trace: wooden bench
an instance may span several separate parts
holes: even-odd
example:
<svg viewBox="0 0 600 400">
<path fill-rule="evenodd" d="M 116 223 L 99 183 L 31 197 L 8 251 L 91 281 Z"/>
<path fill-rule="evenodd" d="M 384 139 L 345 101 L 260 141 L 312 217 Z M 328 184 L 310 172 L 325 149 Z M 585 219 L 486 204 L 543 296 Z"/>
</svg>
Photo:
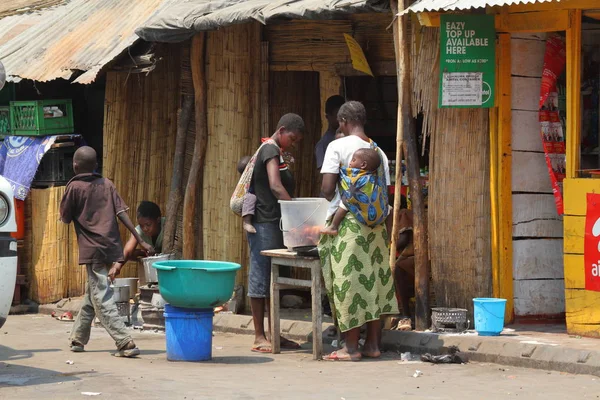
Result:
<svg viewBox="0 0 600 400">
<path fill-rule="evenodd" d="M 322 357 L 323 348 L 322 329 L 322 307 L 321 303 L 322 291 L 322 280 L 321 263 L 319 258 L 300 256 L 295 252 L 290 251 L 286 249 L 278 249 L 264 251 L 260 253 L 271 258 L 271 277 L 270 306 L 271 324 L 270 328 L 272 347 L 272 353 L 276 354 L 280 353 L 280 290 L 291 288 L 310 288 L 311 291 L 312 303 L 313 359 L 319 361 Z M 280 277 L 279 270 L 279 266 L 286 266 L 298 268 L 305 268 L 311 270 L 311 280 L 295 279 Z"/>
</svg>

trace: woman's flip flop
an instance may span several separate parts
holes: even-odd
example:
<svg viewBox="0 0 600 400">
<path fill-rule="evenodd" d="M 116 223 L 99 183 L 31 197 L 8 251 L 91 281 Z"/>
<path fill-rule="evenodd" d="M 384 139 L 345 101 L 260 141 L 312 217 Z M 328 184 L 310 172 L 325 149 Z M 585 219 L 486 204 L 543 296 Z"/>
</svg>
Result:
<svg viewBox="0 0 600 400">
<path fill-rule="evenodd" d="M 270 345 L 255 345 L 257 346 L 253 346 L 251 350 L 252 352 L 261 353 L 272 353 L 272 349 Z"/>
<path fill-rule="evenodd" d="M 340 357 L 337 351 L 334 351 L 328 355 L 323 357 L 323 360 L 328 361 L 350 361 L 354 362 L 359 361 L 361 360 L 362 356 L 354 356 L 354 357 L 348 354 L 344 356 Z"/>
</svg>

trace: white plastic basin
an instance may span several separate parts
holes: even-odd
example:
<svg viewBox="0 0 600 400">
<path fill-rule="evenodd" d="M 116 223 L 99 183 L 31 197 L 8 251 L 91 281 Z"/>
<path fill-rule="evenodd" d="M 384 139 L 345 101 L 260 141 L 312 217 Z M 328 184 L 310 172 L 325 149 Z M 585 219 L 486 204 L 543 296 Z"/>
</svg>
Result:
<svg viewBox="0 0 600 400">
<path fill-rule="evenodd" d="M 284 245 L 290 250 L 297 247 L 312 246 L 317 245 L 320 236 L 320 232 L 326 222 L 327 212 L 330 203 L 325 198 L 297 198 L 289 201 L 279 200 L 281 208 L 281 229 L 283 233 L 283 237 Z"/>
</svg>

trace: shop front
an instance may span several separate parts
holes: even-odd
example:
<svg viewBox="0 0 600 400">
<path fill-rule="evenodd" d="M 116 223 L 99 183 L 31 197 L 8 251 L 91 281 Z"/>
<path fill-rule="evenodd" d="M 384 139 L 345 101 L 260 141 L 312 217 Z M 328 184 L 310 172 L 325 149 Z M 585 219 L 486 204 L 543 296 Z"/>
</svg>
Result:
<svg viewBox="0 0 600 400">
<path fill-rule="evenodd" d="M 415 12 L 423 29 L 436 28 L 447 30 L 443 15 L 494 15 L 496 31 L 496 59 L 495 106 L 489 109 L 492 276 L 494 297 L 507 298 L 506 320 L 528 319 L 561 321 L 564 316 L 569 334 L 600 337 L 600 257 L 598 242 L 600 227 L 595 225 L 599 217 L 600 201 L 594 196 L 600 192 L 599 127 L 600 35 L 600 10 L 597 2 L 582 0 L 553 1 L 514 5 L 508 0 L 504 6 L 486 7 L 485 2 L 472 1 L 463 8 L 434 1 L 422 0 L 412 5 L 409 10 Z"/>
<path fill-rule="evenodd" d="M 324 114 L 327 98 L 336 95 L 363 102 L 367 109 L 368 133 L 387 154 L 390 160 L 396 160 L 397 88 L 393 37 L 388 27 L 393 16 L 388 9 L 368 12 L 337 13 L 327 20 L 275 18 L 264 26 L 250 19 L 239 24 L 218 20 L 219 26 L 202 33 L 186 31 L 185 37 L 206 35 L 207 127 L 206 158 L 202 169 L 203 177 L 202 189 L 204 226 L 201 232 L 205 259 L 237 261 L 243 265 L 237 284 L 245 286 L 247 279 L 247 246 L 239 218 L 228 210 L 231 193 L 240 177 L 234 166 L 240 158 L 255 151 L 261 138 L 273 133 L 282 114 L 292 112 L 301 115 L 306 123 L 306 135 L 289 160 L 296 182 L 295 197 L 313 197 L 319 195 L 321 181 L 315 156 L 315 146 L 329 126 Z M 360 50 L 367 61 L 371 74 L 364 73 L 354 67 L 349 43 Z M 171 31 L 161 30 L 161 37 L 150 23 L 138 32 L 143 39 L 165 41 Z M 193 82 L 185 79 L 187 63 L 180 61 L 181 78 L 178 91 L 182 94 L 193 93 Z M 160 44 L 165 47 L 185 49 L 189 42 Z M 190 123 L 188 139 L 195 137 L 195 123 Z M 139 173 L 139 169 L 125 168 L 122 175 Z M 188 145 L 185 166 L 189 166 L 192 146 Z M 118 140 L 122 135 L 114 134 L 104 144 Z M 115 176 L 116 185 L 129 181 Z M 106 93 L 111 93 L 113 83 L 109 80 Z M 193 58 L 191 66 L 200 65 L 201 61 Z M 110 110 L 106 118 L 113 118 Z M 174 112 L 171 121 L 177 120 Z M 112 112 L 120 107 L 116 104 Z M 218 218 L 220 223 L 212 223 Z"/>
</svg>

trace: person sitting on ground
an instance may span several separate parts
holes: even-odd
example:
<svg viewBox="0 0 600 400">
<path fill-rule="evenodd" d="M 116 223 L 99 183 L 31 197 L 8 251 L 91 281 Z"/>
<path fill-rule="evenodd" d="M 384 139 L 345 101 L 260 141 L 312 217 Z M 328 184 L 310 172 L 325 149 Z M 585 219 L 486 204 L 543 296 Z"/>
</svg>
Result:
<svg viewBox="0 0 600 400">
<path fill-rule="evenodd" d="M 76 151 L 73 158 L 73 168 L 76 175 L 67 185 L 60 207 L 60 220 L 67 224 L 74 222 L 79 250 L 79 265 L 86 265 L 87 281 L 83 303 L 72 328 L 70 338 L 71 352 L 82 352 L 90 337 L 92 322 L 96 316 L 115 342 L 118 351 L 114 356 L 127 357 L 138 356 L 140 352 L 129 334 L 113 300 L 113 292 L 109 285 L 119 272 L 120 266 L 124 262 L 123 249 L 117 219 L 123 223 L 139 242 L 143 241 L 135 229 L 127 213 L 128 209 L 111 181 L 96 173 L 97 165 L 96 151 L 92 147 L 83 146 Z M 143 243 L 142 248 L 148 253 L 153 253 L 155 249 L 149 244 Z"/>
<path fill-rule="evenodd" d="M 372 181 L 376 181 L 377 171 L 381 163 L 381 159 L 377 150 L 368 148 L 363 148 L 358 150 L 353 154 L 352 159 L 349 164 L 349 169 L 354 170 L 347 174 L 342 173 L 343 179 L 347 180 L 350 190 L 344 192 L 340 205 L 333 217 L 331 224 L 323 229 L 321 234 L 337 236 L 340 223 L 343 221 L 348 211 L 349 207 L 355 207 L 351 199 L 362 197 L 368 198 L 369 196 L 362 191 L 365 184 Z M 393 213 L 389 210 L 385 221 L 387 231 L 391 233 L 393 220 Z M 377 197 L 381 196 L 381 191 L 388 188 L 384 186 L 378 185 L 375 190 L 379 191 Z M 348 197 L 350 193 L 352 197 Z"/>
<path fill-rule="evenodd" d="M 148 201 L 141 201 L 137 209 L 137 220 L 138 224 L 135 229 L 141 238 L 143 242 L 152 245 L 156 253 L 161 253 L 163 241 L 163 231 L 165 224 L 166 218 L 162 216 L 160 208 L 156 203 Z M 149 256 L 143 249 L 138 249 L 137 246 L 142 244 L 132 234 L 124 248 L 124 252 L 126 260 L 134 260 L 140 258 Z"/>
<path fill-rule="evenodd" d="M 248 191 L 244 196 L 242 209 L 243 227 L 244 230 L 249 233 L 256 233 L 256 230 L 252 223 L 252 220 L 255 214 L 255 211 L 257 199 L 256 195 L 253 193 L 253 189 L 251 186 Z M 238 162 L 237 169 L 240 174 L 243 174 L 247 166 L 251 159 L 251 156 L 243 156 Z"/>
<path fill-rule="evenodd" d="M 399 213 L 399 230 L 396 245 L 397 257 L 394 270 L 394 278 L 398 307 L 402 309 L 404 315 L 400 319 L 396 329 L 401 330 L 410 330 L 412 314 L 410 310 L 410 298 L 414 296 L 414 288 L 415 262 L 413 240 L 413 211 L 406 208 L 406 200 L 404 195 L 401 200 L 402 206 Z"/>
</svg>

